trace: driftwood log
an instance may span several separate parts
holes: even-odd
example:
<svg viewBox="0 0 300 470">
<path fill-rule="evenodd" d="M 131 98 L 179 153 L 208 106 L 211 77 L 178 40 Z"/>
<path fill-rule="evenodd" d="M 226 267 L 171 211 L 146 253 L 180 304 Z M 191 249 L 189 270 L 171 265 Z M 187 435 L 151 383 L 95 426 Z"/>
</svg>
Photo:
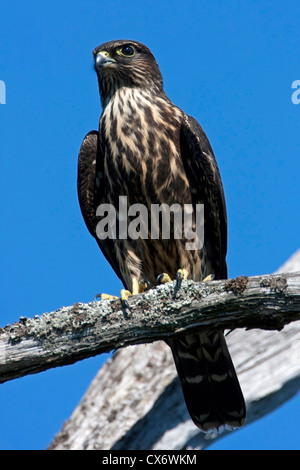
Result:
<svg viewBox="0 0 300 470">
<path fill-rule="evenodd" d="M 300 273 L 291 272 L 300 269 L 300 263 L 294 262 L 283 268 L 291 273 L 247 278 L 243 276 L 234 280 L 203 283 L 183 282 L 175 300 L 173 282 L 129 299 L 129 308 L 123 309 L 119 301 L 76 304 L 32 319 L 20 318 L 19 322 L 0 329 L 0 382 L 44 370 L 48 368 L 71 363 L 83 358 L 132 344 L 155 342 L 119 350 L 100 370 L 83 399 L 50 446 L 51 449 L 161 449 L 204 448 L 212 442 L 192 424 L 188 416 L 169 349 L 162 341 L 156 341 L 186 331 L 212 329 L 258 328 L 280 330 L 289 323 L 280 333 L 257 330 L 248 331 L 236 330 L 229 335 L 228 342 L 248 405 L 248 423 L 267 413 L 293 395 L 300 387 L 300 324 L 294 320 L 300 319 Z M 219 436 L 209 435 L 210 440 Z M 294 259 L 300 258 L 300 250 Z"/>
</svg>

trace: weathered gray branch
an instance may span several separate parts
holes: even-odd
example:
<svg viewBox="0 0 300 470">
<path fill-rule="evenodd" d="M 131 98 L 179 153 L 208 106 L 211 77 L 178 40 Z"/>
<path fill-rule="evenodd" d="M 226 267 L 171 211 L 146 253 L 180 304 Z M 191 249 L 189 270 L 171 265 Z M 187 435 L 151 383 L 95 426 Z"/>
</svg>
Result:
<svg viewBox="0 0 300 470">
<path fill-rule="evenodd" d="M 49 368 L 68 364 L 87 357 L 129 345 L 151 342 L 188 331 L 246 328 L 250 329 L 255 328 L 281 330 L 283 326 L 300 318 L 300 272 L 288 274 L 260 276 L 248 278 L 244 276 L 226 281 L 216 281 L 205 283 L 195 283 L 191 281 L 184 281 L 174 300 L 174 282 L 129 298 L 129 309 L 122 308 L 120 301 L 105 301 L 86 304 L 80 303 L 29 319 L 21 317 L 19 321 L 0 330 L 0 383 L 28 374 L 39 372 Z"/>
<path fill-rule="evenodd" d="M 55 437 L 49 448 L 70 450 L 81 449 L 170 449 L 204 449 L 217 439 L 222 438 L 224 433 L 208 436 L 195 427 L 187 412 L 170 349 L 163 340 L 147 344 L 142 344 L 118 350 L 101 368 L 72 414 Z M 300 321 L 289 323 L 282 331 L 251 330 L 237 329 L 227 336 L 227 343 L 237 371 L 247 405 L 246 425 L 251 422 L 262 417 L 285 402 L 300 390 Z M 286 273 L 300 271 L 300 248 L 276 273 Z"/>
</svg>

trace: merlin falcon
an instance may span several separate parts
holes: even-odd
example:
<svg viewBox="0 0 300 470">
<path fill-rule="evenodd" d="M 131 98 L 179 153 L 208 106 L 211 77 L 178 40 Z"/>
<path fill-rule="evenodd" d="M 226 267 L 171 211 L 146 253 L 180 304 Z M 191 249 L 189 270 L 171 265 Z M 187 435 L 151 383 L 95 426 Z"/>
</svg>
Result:
<svg viewBox="0 0 300 470">
<path fill-rule="evenodd" d="M 81 211 L 88 229 L 124 286 L 121 297 L 125 302 L 128 296 L 156 286 L 158 282 L 167 282 L 172 279 L 187 279 L 202 281 L 212 276 L 216 279 L 227 279 L 226 255 L 227 249 L 227 218 L 223 188 L 217 163 L 211 146 L 202 128 L 195 119 L 186 114 L 171 101 L 164 91 L 162 76 L 158 65 L 150 50 L 143 44 L 130 40 L 117 40 L 102 44 L 94 49 L 93 53 L 103 111 L 100 118 L 98 131 L 94 130 L 86 135 L 81 146 L 78 159 L 78 194 Z M 208 332 L 196 334 L 186 334 L 167 341 L 173 354 L 189 414 L 196 425 L 205 432 L 226 427 L 235 428 L 243 425 L 246 413 L 243 396 L 225 340 L 223 332 Z M 176 238 L 172 226 L 169 240 L 162 237 L 162 232 L 156 237 L 98 237 L 96 228 L 99 221 L 98 207 L 103 204 L 109 204 L 118 209 L 120 196 L 125 196 L 129 207 L 136 203 L 143 204 L 150 212 L 153 204 L 178 205 L 192 207 L 193 224 L 197 204 L 204 204 L 204 241 L 200 249 L 187 250 L 184 237 Z"/>
</svg>

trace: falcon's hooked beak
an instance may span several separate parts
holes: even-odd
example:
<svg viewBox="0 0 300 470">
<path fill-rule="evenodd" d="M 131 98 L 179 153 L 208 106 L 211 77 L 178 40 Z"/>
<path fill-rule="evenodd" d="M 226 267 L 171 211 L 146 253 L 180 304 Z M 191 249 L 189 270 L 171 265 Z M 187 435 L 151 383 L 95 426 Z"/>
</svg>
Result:
<svg viewBox="0 0 300 470">
<path fill-rule="evenodd" d="M 104 51 L 99 51 L 101 52 L 97 53 L 95 60 L 95 67 L 97 68 L 108 67 L 112 65 L 116 62 L 114 59 L 109 56 L 108 52 Z"/>
</svg>

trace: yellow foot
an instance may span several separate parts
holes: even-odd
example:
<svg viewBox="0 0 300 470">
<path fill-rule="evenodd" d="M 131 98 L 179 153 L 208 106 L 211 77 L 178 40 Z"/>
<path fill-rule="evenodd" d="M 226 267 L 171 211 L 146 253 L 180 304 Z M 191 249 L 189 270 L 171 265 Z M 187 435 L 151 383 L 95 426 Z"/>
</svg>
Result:
<svg viewBox="0 0 300 470">
<path fill-rule="evenodd" d="M 128 304 L 128 298 L 133 294 L 129 291 L 124 289 L 122 289 L 120 294 L 121 296 L 121 300 L 122 304 L 126 306 L 126 307 L 130 306 Z"/>
<path fill-rule="evenodd" d="M 96 301 L 97 299 L 104 300 L 115 300 L 120 299 L 116 296 L 115 296 L 108 294 L 103 293 L 101 294 L 96 294 L 94 298 Z"/>
<path fill-rule="evenodd" d="M 97 299 L 104 300 L 118 300 L 119 297 L 115 296 L 116 295 L 104 294 L 96 294 L 94 298 L 94 300 L 99 300 Z"/>
<path fill-rule="evenodd" d="M 182 280 L 186 280 L 188 276 L 188 273 L 186 269 L 178 269 L 176 276 L 176 283 L 174 291 L 174 297 L 175 299 L 176 295 L 180 289 L 181 287 Z"/>
<path fill-rule="evenodd" d="M 178 281 L 186 280 L 188 276 L 188 273 L 186 269 L 178 269 L 176 276 L 176 281 L 177 281 L 180 280 Z"/>
<path fill-rule="evenodd" d="M 171 277 L 167 274 L 165 273 L 163 273 L 159 275 L 156 280 L 157 284 L 164 284 L 172 281 Z"/>
<path fill-rule="evenodd" d="M 137 292 L 142 293 L 144 292 L 150 288 L 150 283 L 148 283 L 148 282 L 144 280 L 145 281 L 139 281 L 138 285 L 139 287 L 139 291 Z"/>
<path fill-rule="evenodd" d="M 206 282 L 213 281 L 215 277 L 215 274 L 212 274 L 208 275 L 208 276 L 204 278 L 202 282 Z"/>
<path fill-rule="evenodd" d="M 166 273 L 162 273 L 157 277 L 156 281 L 158 284 L 162 284 L 167 283 L 172 281 L 171 277 Z M 188 276 L 188 273 L 186 269 L 180 269 L 182 268 L 178 269 L 176 276 L 176 282 L 179 282 L 183 280 L 186 280 Z"/>
<path fill-rule="evenodd" d="M 132 278 L 132 294 L 129 290 L 123 289 L 121 290 L 120 297 L 122 302 L 127 306 L 128 306 L 128 302 L 127 301 L 129 297 L 129 296 L 144 292 L 146 290 L 149 288 L 149 283 L 146 281 L 138 281 L 137 278 Z M 102 300 L 117 300 L 120 298 L 119 297 L 107 294 L 98 294 L 94 297 L 96 301 L 99 297 Z"/>
<path fill-rule="evenodd" d="M 135 295 L 143 292 L 149 288 L 149 284 L 145 281 L 138 281 L 138 279 L 134 277 L 132 279 L 132 292 L 129 292 L 131 291 L 125 289 L 121 290 L 121 300 L 123 304 L 127 307 L 128 307 L 128 299 L 131 295 Z"/>
<path fill-rule="evenodd" d="M 174 296 L 175 298 L 177 293 L 180 288 L 182 280 L 186 280 L 188 276 L 188 271 L 185 269 L 181 269 L 181 268 L 177 270 L 176 279 L 176 283 L 174 291 Z M 163 273 L 158 276 L 156 280 L 158 284 L 162 284 L 173 281 L 172 280 L 171 278 L 168 274 L 164 273 Z"/>
</svg>

